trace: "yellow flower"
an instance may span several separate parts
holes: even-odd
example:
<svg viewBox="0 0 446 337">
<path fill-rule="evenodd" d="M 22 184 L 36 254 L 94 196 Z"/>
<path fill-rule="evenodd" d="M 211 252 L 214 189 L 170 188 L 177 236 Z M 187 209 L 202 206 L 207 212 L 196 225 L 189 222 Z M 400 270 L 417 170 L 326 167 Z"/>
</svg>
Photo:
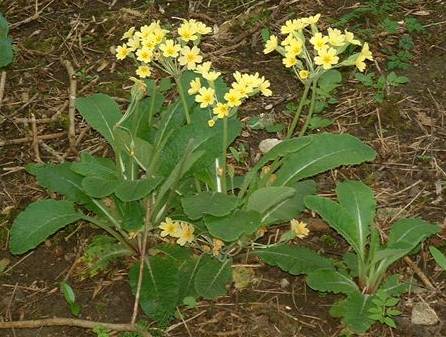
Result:
<svg viewBox="0 0 446 337">
<path fill-rule="evenodd" d="M 142 65 L 137 68 L 136 73 L 140 78 L 146 78 L 150 76 L 151 74 L 151 68 L 147 65 Z"/>
<path fill-rule="evenodd" d="M 213 127 L 214 127 L 216 123 L 214 119 L 210 119 L 209 121 L 208 119 L 208 126 L 212 128 Z"/>
<path fill-rule="evenodd" d="M 290 44 L 290 41 L 295 39 L 293 35 L 294 34 L 289 34 L 281 43 L 282 46 L 286 46 Z"/>
<path fill-rule="evenodd" d="M 131 27 L 128 31 L 125 32 L 121 38 L 121 40 L 126 39 L 131 39 L 133 36 L 135 31 L 135 27 Z"/>
<path fill-rule="evenodd" d="M 314 46 L 314 49 L 318 51 L 322 49 L 327 48 L 327 42 L 329 41 L 329 37 L 321 35 L 323 34 L 321 33 L 317 33 L 310 39 L 310 43 Z"/>
<path fill-rule="evenodd" d="M 213 112 L 216 116 L 217 114 L 217 118 L 222 119 L 228 116 L 229 114 L 229 108 L 227 104 L 219 103 L 214 107 Z"/>
<path fill-rule="evenodd" d="M 196 72 L 202 75 L 209 72 L 212 65 L 213 64 L 209 61 L 206 61 L 201 64 L 196 66 Z"/>
<path fill-rule="evenodd" d="M 221 72 L 211 71 L 208 72 L 201 75 L 210 82 L 212 82 L 216 80 L 221 74 Z"/>
<path fill-rule="evenodd" d="M 359 71 L 363 72 L 365 70 L 366 66 L 365 59 L 373 61 L 373 56 L 369 49 L 368 43 L 364 43 L 363 47 L 355 62 L 355 64 Z"/>
<path fill-rule="evenodd" d="M 295 19 L 293 20 L 287 20 L 285 24 L 281 28 L 281 33 L 284 34 L 289 34 L 295 31 L 298 31 L 304 29 L 308 24 L 305 20 L 301 19 Z"/>
<path fill-rule="evenodd" d="M 321 14 L 316 14 L 316 15 L 305 18 L 304 21 L 308 24 L 312 24 L 312 25 L 316 24 L 319 20 L 321 16 Z"/>
<path fill-rule="evenodd" d="M 265 44 L 265 48 L 263 51 L 264 54 L 267 54 L 272 52 L 277 49 L 278 45 L 278 39 L 275 35 L 271 35 L 268 40 Z"/>
<path fill-rule="evenodd" d="M 152 61 L 153 57 L 153 50 L 147 47 L 143 47 L 136 52 L 137 60 L 145 63 L 149 63 Z"/>
<path fill-rule="evenodd" d="M 224 242 L 218 239 L 213 239 L 213 246 L 212 251 L 214 256 L 218 256 L 220 254 L 221 250 L 224 245 Z"/>
<path fill-rule="evenodd" d="M 301 54 L 303 49 L 301 40 L 293 39 L 291 41 L 290 39 L 289 45 L 286 46 L 285 49 L 287 56 L 288 57 L 295 57 Z"/>
<path fill-rule="evenodd" d="M 169 39 L 159 46 L 160 51 L 161 50 L 164 57 L 169 57 L 176 58 L 179 54 L 180 49 L 181 51 L 181 47 L 179 44 L 175 44 L 173 40 Z"/>
<path fill-rule="evenodd" d="M 262 78 L 262 81 L 259 86 L 259 89 L 263 95 L 267 97 L 272 95 L 272 92 L 269 87 L 270 87 L 270 82 L 268 80 L 264 80 L 263 76 Z"/>
<path fill-rule="evenodd" d="M 116 49 L 116 57 L 118 60 L 122 60 L 126 58 L 130 53 L 131 52 L 129 48 L 125 45 L 121 45 L 123 46 L 118 46 Z"/>
<path fill-rule="evenodd" d="M 300 70 L 299 73 L 299 77 L 303 80 L 307 79 L 309 77 L 310 73 L 308 70 Z"/>
<path fill-rule="evenodd" d="M 200 108 L 205 108 L 214 103 L 215 99 L 215 90 L 211 88 L 207 88 L 203 87 L 199 89 L 199 94 L 195 97 L 195 101 L 200 104 Z"/>
<path fill-rule="evenodd" d="M 336 50 L 333 48 L 329 48 L 327 49 L 322 49 L 318 51 L 318 56 L 316 56 L 314 60 L 316 65 L 322 65 L 323 69 L 327 70 L 331 68 L 332 68 L 332 66 L 338 63 L 339 59 L 339 58 L 336 54 Z"/>
<path fill-rule="evenodd" d="M 340 30 L 336 29 L 328 28 L 328 32 L 329 42 L 332 46 L 339 47 L 343 46 L 345 43 L 345 37 Z"/>
<path fill-rule="evenodd" d="M 200 50 L 199 48 L 195 46 L 191 48 L 187 46 L 184 46 L 181 51 L 181 55 L 178 60 L 181 66 L 187 65 L 186 66 L 188 70 L 194 70 L 199 62 L 200 63 L 201 63 L 203 58 L 200 54 Z"/>
<path fill-rule="evenodd" d="M 247 98 L 251 92 L 252 92 L 253 88 L 247 85 L 246 81 L 242 81 L 238 82 L 234 82 L 231 84 L 232 88 L 231 90 L 235 90 L 233 91 L 239 94 L 238 95 L 242 98 Z"/>
<path fill-rule="evenodd" d="M 208 34 L 212 32 L 212 28 L 209 27 L 203 23 L 198 21 L 197 23 L 196 21 L 196 30 L 198 34 L 204 35 Z"/>
<path fill-rule="evenodd" d="M 197 94 L 201 88 L 201 83 L 200 78 L 196 77 L 195 79 L 190 82 L 190 87 L 188 91 L 188 94 L 191 95 Z"/>
<path fill-rule="evenodd" d="M 346 30 L 344 31 L 345 35 L 345 38 L 346 42 L 347 42 L 354 45 L 361 45 L 361 42 L 358 40 L 354 38 L 354 34 L 353 33 Z"/>
<path fill-rule="evenodd" d="M 197 29 L 196 25 L 188 21 L 182 23 L 178 29 L 178 33 L 180 37 L 180 39 L 184 41 L 185 42 L 194 41 L 198 39 L 198 36 L 196 35 L 197 31 Z"/>
<path fill-rule="evenodd" d="M 242 97 L 239 91 L 234 89 L 231 89 L 224 95 L 224 99 L 226 100 L 228 106 L 231 107 L 236 107 L 241 105 L 242 101 Z"/>
<path fill-rule="evenodd" d="M 194 234 L 193 236 L 194 231 L 194 227 L 190 224 L 186 223 L 182 223 L 181 222 L 180 227 L 177 238 L 178 236 L 177 244 L 183 246 L 187 243 L 193 242 L 194 238 Z"/>
<path fill-rule="evenodd" d="M 141 47 L 141 42 L 139 38 L 135 36 L 136 37 L 129 38 L 128 43 L 127 41 L 127 46 L 132 52 L 136 50 Z"/>
<path fill-rule="evenodd" d="M 291 230 L 295 232 L 296 236 L 301 239 L 302 239 L 308 236 L 310 232 L 308 228 L 306 223 L 298 221 L 294 219 L 292 219 L 291 222 Z"/>
<path fill-rule="evenodd" d="M 287 54 L 283 59 L 282 62 L 285 66 L 285 67 L 290 68 L 297 64 L 297 58 L 295 56 Z"/>
<path fill-rule="evenodd" d="M 170 218 L 166 217 L 165 221 L 161 223 L 159 227 L 162 231 L 160 235 L 163 237 L 170 236 L 175 237 L 179 237 L 179 226 L 178 222 L 174 221 Z"/>
</svg>

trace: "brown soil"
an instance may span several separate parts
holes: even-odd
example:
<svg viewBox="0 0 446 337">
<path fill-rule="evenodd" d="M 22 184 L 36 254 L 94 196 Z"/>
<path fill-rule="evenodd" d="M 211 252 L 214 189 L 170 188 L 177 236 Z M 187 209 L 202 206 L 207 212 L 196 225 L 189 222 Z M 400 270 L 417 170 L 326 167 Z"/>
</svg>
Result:
<svg viewBox="0 0 446 337">
<path fill-rule="evenodd" d="M 401 1 L 402 8 L 395 19 L 400 20 L 407 15 L 414 16 L 429 27 L 426 34 L 416 36 L 413 65 L 401 74 L 410 77 L 410 84 L 392 90 L 383 104 L 374 104 L 373 93 L 350 80 L 337 93 L 338 103 L 325 112 L 326 116 L 337 119 L 331 131 L 352 133 L 372 145 L 380 155 L 375 162 L 356 167 L 337 170 L 317 178 L 323 192 L 331 192 L 337 179 L 360 178 L 375 188 L 380 206 L 380 224 L 383 231 L 389 227 L 388 221 L 395 213 L 417 215 L 434 222 L 446 225 L 446 127 L 445 65 L 446 61 L 446 5 L 440 1 L 431 0 L 418 3 L 414 1 Z M 16 60 L 7 70 L 7 81 L 0 116 L 0 141 L 30 136 L 30 126 L 13 119 L 34 116 L 38 119 L 50 117 L 62 111 L 53 123 L 38 125 L 39 136 L 67 130 L 68 75 L 59 58 L 69 59 L 77 71 L 78 91 L 83 95 L 95 92 L 103 92 L 124 99 L 128 93 L 123 86 L 132 70 L 130 65 L 116 64 L 108 47 L 117 44 L 122 33 L 127 27 L 158 19 L 167 21 L 174 17 L 188 16 L 187 2 L 178 0 L 148 1 L 139 0 L 103 1 L 38 0 L 39 9 L 43 9 L 38 18 L 19 25 L 11 31 L 16 47 Z M 0 259 L 7 258 L 12 268 L 5 274 L 0 274 L 0 320 L 34 319 L 55 316 L 70 317 L 69 309 L 59 290 L 59 283 L 70 270 L 94 231 L 82 225 L 71 226 L 25 257 L 10 256 L 7 249 L 8 229 L 16 214 L 30 202 L 48 196 L 25 171 L 24 166 L 39 159 L 29 143 L 0 146 Z M 254 269 L 255 281 L 245 290 L 232 289 L 228 295 L 215 302 L 200 302 L 197 308 L 182 311 L 186 324 L 177 319 L 169 329 L 168 336 L 215 336 L 303 336 L 312 337 L 341 336 L 342 326 L 328 314 L 329 307 L 339 297 L 316 293 L 306 287 L 303 277 L 293 277 L 274 268 L 263 266 Z M 276 29 L 285 18 L 293 13 L 297 16 L 321 12 L 330 22 L 351 10 L 352 1 L 292 1 L 277 14 L 274 23 L 264 19 L 263 12 L 277 5 L 279 1 L 266 1 L 257 6 L 247 1 L 233 0 L 213 1 L 189 1 L 195 8 L 191 12 L 201 14 L 206 23 L 220 25 L 251 8 L 249 14 L 238 17 L 221 39 L 205 41 L 210 52 L 230 47 L 238 36 L 264 20 L 264 25 Z M 243 44 L 223 56 L 216 56 L 212 59 L 223 71 L 258 71 L 272 81 L 273 97 L 250 103 L 245 109 L 246 117 L 265 112 L 265 105 L 274 104 L 272 111 L 278 121 L 287 119 L 282 113 L 286 102 L 277 103 L 282 97 L 295 95 L 299 89 L 291 75 L 284 70 L 279 59 L 263 55 L 259 33 L 248 35 Z M 81 318 L 114 322 L 128 322 L 132 311 L 133 299 L 127 283 L 126 260 L 107 273 L 91 279 L 81 280 L 76 272 L 70 274 L 69 281 L 75 291 L 82 309 Z M 434 308 L 445 325 L 446 319 L 446 304 L 444 293 L 427 292 L 405 297 L 400 306 L 403 312 L 398 329 L 392 330 L 378 325 L 367 336 L 446 336 L 446 326 L 437 326 L 431 329 L 414 328 L 409 322 L 412 305 L 420 296 Z M 13 25 L 29 18 L 35 13 L 35 2 L 28 0 L 7 0 L 0 3 L 0 9 Z M 92 332 L 75 328 L 65 327 L 34 330 L 0 331 L 0 336 L 10 337 L 41 336 L 95 336 Z M 45 141 L 46 146 L 40 147 L 40 159 L 46 162 L 57 162 L 59 157 L 65 156 L 65 160 L 74 160 L 75 156 L 68 153 L 68 139 L 62 137 Z M 313 232 L 306 244 L 342 255 L 346 248 L 332 232 Z M 446 279 L 435 267 L 428 254 L 421 253 L 413 258 L 440 290 L 445 289 Z M 106 156 L 108 152 L 107 145 L 88 129 L 78 148 Z M 272 136 L 263 131 L 246 130 L 241 140 L 249 147 L 250 159 L 254 161 L 259 140 Z M 379 65 L 383 69 L 385 57 L 381 51 L 395 43 L 395 39 L 376 36 L 371 42 Z M 416 277 L 411 269 L 401 263 L 394 268 L 408 278 Z M 444 235 L 433 239 L 436 245 L 445 246 Z M 77 132 L 87 127 L 78 115 Z M 327 236 L 333 237 L 337 245 L 327 246 Z"/>
</svg>

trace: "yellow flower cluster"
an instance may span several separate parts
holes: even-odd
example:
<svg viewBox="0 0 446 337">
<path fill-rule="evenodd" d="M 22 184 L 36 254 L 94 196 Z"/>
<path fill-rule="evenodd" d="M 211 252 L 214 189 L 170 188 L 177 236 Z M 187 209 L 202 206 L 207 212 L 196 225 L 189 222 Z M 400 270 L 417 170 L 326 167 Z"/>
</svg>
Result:
<svg viewBox="0 0 446 337">
<path fill-rule="evenodd" d="M 174 38 L 172 32 L 162 28 L 159 21 L 153 22 L 149 25 L 144 25 L 138 30 L 133 27 L 123 34 L 122 39 L 126 42 L 116 48 L 116 59 L 121 60 L 131 57 L 139 63 L 136 73 L 140 78 L 146 78 L 151 76 L 153 66 L 160 68 L 171 75 L 175 75 L 184 69 L 193 70 L 204 60 L 198 47 L 202 35 L 211 33 L 212 29 L 201 22 L 192 19 L 184 21 L 178 28 Z M 187 44 L 192 41 L 192 46 Z"/>
<path fill-rule="evenodd" d="M 199 76 L 190 82 L 190 86 L 188 92 L 189 95 L 195 95 L 195 101 L 200 104 L 200 108 L 210 108 L 212 111 L 212 115 L 208 122 L 209 127 L 213 127 L 218 119 L 222 119 L 227 117 L 249 97 L 259 93 L 265 96 L 271 96 L 272 92 L 270 89 L 270 82 L 257 73 L 253 74 L 243 74 L 237 71 L 233 75 L 234 79 L 228 92 L 224 96 L 224 101 L 220 102 L 216 94 L 214 87 L 214 81 L 222 74 L 211 69 L 211 62 L 205 62 L 196 68 L 195 72 L 199 74 L 207 81 L 209 86 L 203 86 Z"/>
<path fill-rule="evenodd" d="M 308 236 L 310 232 L 308 228 L 306 223 L 293 219 L 290 221 L 291 229 L 295 234 L 298 238 L 302 239 Z"/>
<path fill-rule="evenodd" d="M 317 23 L 320 18 L 320 14 L 311 17 L 289 20 L 281 27 L 281 33 L 288 36 L 280 42 L 278 37 L 274 35 L 270 36 L 265 45 L 264 52 L 266 54 L 276 51 L 280 53 L 283 57 L 282 61 L 286 68 L 291 68 L 298 75 L 299 79 L 303 81 L 334 67 L 355 65 L 362 72 L 366 68 L 365 60 L 374 60 L 367 43 L 362 44 L 359 40 L 356 39 L 353 33 L 346 30 L 342 33 L 339 29 L 328 28 L 327 34 L 323 34 L 318 30 Z M 349 45 L 358 46 L 362 46 L 362 51 L 342 61 L 340 61 L 340 55 L 346 50 Z M 312 34 L 307 49 L 305 33 L 308 31 Z"/>
<path fill-rule="evenodd" d="M 161 237 L 171 236 L 172 237 L 177 238 L 177 244 L 183 246 L 187 243 L 193 242 L 194 238 L 194 226 L 186 222 L 173 220 L 167 217 L 163 223 L 162 221 L 159 227 L 162 231 L 161 232 Z"/>
</svg>

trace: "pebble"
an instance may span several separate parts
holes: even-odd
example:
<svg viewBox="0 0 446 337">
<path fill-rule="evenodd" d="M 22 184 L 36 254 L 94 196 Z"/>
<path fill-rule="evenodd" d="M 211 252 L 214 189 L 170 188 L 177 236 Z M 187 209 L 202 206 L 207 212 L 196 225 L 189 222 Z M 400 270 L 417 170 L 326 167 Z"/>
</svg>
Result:
<svg viewBox="0 0 446 337">
<path fill-rule="evenodd" d="M 423 302 L 419 302 L 414 305 L 412 310 L 411 319 L 411 323 L 417 325 L 434 325 L 438 323 L 439 319 L 436 313 L 428 304 Z"/>
<path fill-rule="evenodd" d="M 261 141 L 259 145 L 259 150 L 264 154 L 270 151 L 273 147 L 282 142 L 283 141 L 275 138 L 269 138 Z"/>
</svg>

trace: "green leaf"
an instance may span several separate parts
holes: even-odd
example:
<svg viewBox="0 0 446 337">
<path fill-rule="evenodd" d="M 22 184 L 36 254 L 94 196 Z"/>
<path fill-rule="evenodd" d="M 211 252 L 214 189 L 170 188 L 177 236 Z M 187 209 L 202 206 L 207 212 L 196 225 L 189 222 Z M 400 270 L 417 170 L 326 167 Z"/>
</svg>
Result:
<svg viewBox="0 0 446 337">
<path fill-rule="evenodd" d="M 308 273 L 322 268 L 325 269 L 329 269 L 334 268 L 332 260 L 328 259 L 305 247 L 294 246 L 290 245 L 279 245 L 255 251 L 255 254 L 261 258 L 266 263 L 273 266 L 277 266 L 281 269 L 291 274 L 296 275 Z"/>
<path fill-rule="evenodd" d="M 290 187 L 294 188 L 295 192 L 294 196 L 278 204 L 272 209 L 270 209 L 264 217 L 263 222 L 265 225 L 278 224 L 289 221 L 299 215 L 303 211 L 305 207 L 304 202 L 304 198 L 309 195 L 316 193 L 316 183 L 312 180 L 306 180 L 295 183 Z"/>
<path fill-rule="evenodd" d="M 370 296 L 363 294 L 359 292 L 354 292 L 349 294 L 347 298 L 336 303 L 330 310 L 330 314 L 334 317 L 342 318 L 343 323 L 354 332 L 360 334 L 365 332 L 371 327 L 374 322 L 375 321 L 370 318 L 368 313 L 369 309 L 373 307 Z"/>
<path fill-rule="evenodd" d="M 194 281 L 196 292 L 205 299 L 214 299 L 225 294 L 226 292 L 226 287 L 232 280 L 232 272 L 231 267 L 232 261 L 228 259 L 222 262 L 207 255 L 203 257 L 204 261 L 198 270 Z"/>
<path fill-rule="evenodd" d="M 238 239 L 245 234 L 252 234 L 262 225 L 261 216 L 258 212 L 239 210 L 225 217 L 205 216 L 205 223 L 211 235 L 224 241 L 231 242 Z"/>
<path fill-rule="evenodd" d="M 374 159 L 376 155 L 375 151 L 367 145 L 363 143 L 358 139 L 348 134 L 338 134 L 320 133 L 322 134 L 313 135 L 299 138 L 305 141 L 307 137 L 311 139 L 311 143 L 297 152 L 290 154 L 283 159 L 283 165 L 276 173 L 277 179 L 274 185 L 279 186 L 284 186 L 296 181 L 312 176 L 343 165 L 350 165 L 359 164 L 366 161 L 370 161 Z"/>
<path fill-rule="evenodd" d="M 108 176 L 88 176 L 83 179 L 81 183 L 84 191 L 90 196 L 96 198 L 103 198 L 113 193 L 116 189 L 119 182 L 117 178 L 113 178 Z"/>
<path fill-rule="evenodd" d="M 11 232 L 10 249 L 13 254 L 22 254 L 34 248 L 44 241 L 50 236 L 67 225 L 82 219 L 83 215 L 75 210 L 72 201 L 41 200 L 31 204 L 17 216 L 11 228 Z"/>
<path fill-rule="evenodd" d="M 393 319 L 389 317 L 385 317 L 384 319 L 384 323 L 390 327 L 395 328 L 396 328 L 396 325 Z"/>
<path fill-rule="evenodd" d="M 183 209 L 188 217 L 193 220 L 199 219 L 206 214 L 218 217 L 222 217 L 230 214 L 232 210 L 236 207 L 238 202 L 238 198 L 231 195 L 227 195 L 223 193 L 211 192 L 202 192 L 198 194 L 190 197 L 182 198 L 181 202 Z"/>
<path fill-rule="evenodd" d="M 398 278 L 398 275 L 392 275 L 380 286 L 379 291 L 383 292 L 389 296 L 399 296 L 409 291 L 410 287 L 410 283 L 401 283 Z"/>
<path fill-rule="evenodd" d="M 326 127 L 332 125 L 334 121 L 331 119 L 323 118 L 316 116 L 314 117 L 312 117 L 310 121 L 309 128 L 312 130 Z"/>
<path fill-rule="evenodd" d="M 74 304 L 75 302 L 75 294 L 71 286 L 65 281 L 64 281 L 60 283 L 60 286 L 65 299 L 68 304 Z"/>
<path fill-rule="evenodd" d="M 334 69 L 331 69 L 322 74 L 318 82 L 319 89 L 323 91 L 324 94 L 328 94 L 340 85 L 342 81 L 342 75 L 339 71 Z"/>
<path fill-rule="evenodd" d="M 0 68 L 6 67 L 8 65 L 13 62 L 14 55 L 12 47 L 11 39 L 9 38 L 0 38 Z"/>
<path fill-rule="evenodd" d="M 169 258 L 157 256 L 147 257 L 144 266 L 140 300 L 140 304 L 145 314 L 160 322 L 165 322 L 171 318 L 175 313 L 178 300 L 179 283 L 178 274 L 178 269 L 173 261 Z M 140 264 L 136 263 L 131 268 L 129 272 L 129 280 L 132 291 L 135 295 L 139 276 Z"/>
<path fill-rule="evenodd" d="M 373 225 L 374 221 L 376 207 L 376 203 L 373 192 L 368 186 L 359 181 L 345 181 L 337 185 L 336 190 L 337 197 L 340 204 L 349 214 L 354 219 L 354 223 L 356 227 L 356 236 L 353 238 L 358 245 L 360 250 L 359 254 L 363 260 L 365 259 L 366 247 L 370 231 L 370 227 Z"/>
<path fill-rule="evenodd" d="M 112 177 L 118 177 L 118 173 L 116 167 L 114 163 L 111 159 L 107 158 L 96 157 L 91 155 L 87 152 L 82 152 L 80 156 L 80 161 L 72 163 L 70 168 L 74 172 L 83 176 L 89 176 Z"/>
<path fill-rule="evenodd" d="M 268 187 L 261 188 L 253 192 L 249 197 L 246 205 L 246 209 L 256 211 L 262 215 L 262 223 L 267 219 L 273 215 L 277 209 L 281 207 L 286 201 L 294 196 L 296 192 L 295 188 L 290 187 L 278 186 L 274 186 Z"/>
<path fill-rule="evenodd" d="M 33 164 L 27 166 L 27 171 L 36 176 L 38 183 L 52 192 L 56 192 L 65 196 L 70 200 L 83 204 L 90 203 L 91 201 L 89 197 L 84 192 L 82 186 L 82 176 L 74 172 L 70 169 L 71 165 L 69 162 L 56 165 L 50 164 Z"/>
<path fill-rule="evenodd" d="M 88 123 L 91 126 L 96 130 L 111 144 L 113 144 L 115 140 L 113 129 L 116 123 L 121 119 L 122 115 L 118 105 L 112 98 L 104 94 L 97 94 L 86 97 L 77 98 L 75 102 L 75 106 L 82 116 Z"/>
<path fill-rule="evenodd" d="M 159 177 L 154 177 L 152 178 L 148 178 L 129 181 L 131 180 L 122 181 L 117 187 L 115 191 L 116 196 L 123 201 L 134 201 L 139 200 L 150 194 L 154 190 L 158 187 L 163 180 L 163 178 Z"/>
<path fill-rule="evenodd" d="M 313 289 L 318 291 L 349 294 L 353 292 L 359 291 L 359 290 L 356 284 L 351 278 L 351 277 L 338 271 L 331 269 L 321 269 L 309 273 L 307 279 L 307 284 Z"/>
<path fill-rule="evenodd" d="M 4 14 L 0 13 L 0 38 L 7 38 L 9 33 L 9 25 L 6 19 L 3 15 Z"/>
<path fill-rule="evenodd" d="M 432 255 L 437 264 L 444 270 L 446 271 L 446 256 L 439 250 L 435 247 L 434 246 L 430 246 L 429 248 L 430 252 Z"/>
<path fill-rule="evenodd" d="M 127 129 L 118 128 L 113 130 L 115 138 L 115 142 L 116 148 L 123 152 L 138 164 L 142 168 L 147 171 L 152 159 L 153 147 L 150 143 L 138 137 L 133 137 Z"/>
<path fill-rule="evenodd" d="M 305 204 L 308 208 L 317 213 L 334 229 L 348 242 L 359 256 L 363 255 L 359 242 L 359 234 L 358 229 L 352 216 L 339 204 L 329 199 L 317 196 L 307 196 L 305 199 Z"/>
</svg>

